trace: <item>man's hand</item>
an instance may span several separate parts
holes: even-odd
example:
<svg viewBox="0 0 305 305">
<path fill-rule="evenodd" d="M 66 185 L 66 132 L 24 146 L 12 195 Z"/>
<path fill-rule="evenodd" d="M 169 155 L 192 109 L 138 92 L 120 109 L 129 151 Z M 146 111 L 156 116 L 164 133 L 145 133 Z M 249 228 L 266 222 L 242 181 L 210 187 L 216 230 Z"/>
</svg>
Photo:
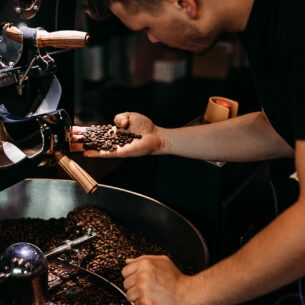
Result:
<svg viewBox="0 0 305 305">
<path fill-rule="evenodd" d="M 85 150 L 82 143 L 79 142 L 82 137 L 82 133 L 86 131 L 87 127 L 74 126 L 73 131 L 72 144 L 70 150 L 74 152 L 84 151 L 84 156 L 89 157 L 111 158 L 118 157 L 116 158 L 135 157 L 151 154 L 159 148 L 161 142 L 157 132 L 158 128 L 153 123 L 150 119 L 145 116 L 138 113 L 133 113 L 125 112 L 115 116 L 114 121 L 118 131 L 129 133 L 133 133 L 142 136 L 138 139 L 134 139 L 131 143 L 126 144 L 123 146 L 117 146 L 117 149 L 113 151 L 101 150 Z"/>
<path fill-rule="evenodd" d="M 126 261 L 127 265 L 122 269 L 122 274 L 125 279 L 124 282 L 124 287 L 126 290 L 126 294 L 128 299 L 137 305 L 160 304 L 174 305 L 181 304 L 179 305 L 188 304 L 184 298 L 188 294 L 184 292 L 190 291 L 191 281 L 191 276 L 184 275 L 173 263 L 168 257 L 163 255 L 159 256 L 149 255 L 144 255 L 134 259 L 127 259 Z"/>
</svg>

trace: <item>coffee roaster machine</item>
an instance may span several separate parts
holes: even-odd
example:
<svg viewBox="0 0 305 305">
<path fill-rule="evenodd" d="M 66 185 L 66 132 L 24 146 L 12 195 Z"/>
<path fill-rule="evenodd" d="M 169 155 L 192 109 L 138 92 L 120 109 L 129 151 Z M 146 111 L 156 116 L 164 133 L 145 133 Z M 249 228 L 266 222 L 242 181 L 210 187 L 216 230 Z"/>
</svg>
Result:
<svg viewBox="0 0 305 305">
<path fill-rule="evenodd" d="M 52 1 L 36 0 L 0 0 L 0 7 L 0 155 L 0 221 L 19 219 L 49 219 L 65 217 L 74 208 L 94 203 L 97 207 L 102 208 L 130 229 L 150 240 L 159 244 L 196 272 L 206 267 L 208 263 L 208 250 L 201 234 L 188 220 L 172 209 L 158 201 L 140 194 L 123 189 L 99 184 L 80 167 L 68 157 L 75 102 L 75 68 L 77 64 L 75 58 L 75 50 L 87 47 L 90 42 L 90 35 L 78 28 L 78 20 L 81 9 L 80 1 L 56 0 Z M 95 232 L 89 232 L 73 241 L 69 240 L 44 254 L 35 244 L 29 243 L 24 239 L 12 244 L 0 254 L 0 304 L 50 304 L 48 284 L 48 261 L 81 245 L 92 242 L 96 236 Z M 65 268 L 65 273 L 76 274 L 76 278 L 84 278 L 95 287 L 104 286 L 115 290 L 124 297 L 124 292 L 101 275 L 93 274 L 66 261 L 56 262 Z M 59 164 L 71 176 L 71 180 L 43 177 L 45 173 Z M 80 296 L 84 292 L 80 288 L 69 293 Z M 124 303 L 131 303 L 125 298 Z"/>
<path fill-rule="evenodd" d="M 7 179 L 1 179 L 0 190 L 25 178 L 27 172 L 31 171 L 33 176 L 39 167 L 33 167 L 34 163 L 51 168 L 54 162 L 54 151 L 64 153 L 68 151 L 74 110 L 75 84 L 75 49 L 85 48 L 89 42 L 89 36 L 85 31 L 74 30 L 77 18 L 76 13 L 79 3 L 75 1 L 68 4 L 62 1 L 54 1 L 50 3 L 44 3 L 40 1 L 1 1 L 0 11 L 1 33 L 0 47 L 1 129 L 1 169 Z M 15 171 L 10 171 L 13 166 Z"/>
</svg>

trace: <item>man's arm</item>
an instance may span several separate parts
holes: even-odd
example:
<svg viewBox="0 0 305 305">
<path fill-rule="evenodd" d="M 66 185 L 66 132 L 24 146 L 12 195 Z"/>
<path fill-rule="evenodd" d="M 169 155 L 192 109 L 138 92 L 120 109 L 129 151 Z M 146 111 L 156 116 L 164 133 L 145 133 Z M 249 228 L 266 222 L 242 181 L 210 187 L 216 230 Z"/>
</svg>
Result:
<svg viewBox="0 0 305 305">
<path fill-rule="evenodd" d="M 182 129 L 163 129 L 160 135 L 161 141 L 161 148 L 157 153 L 178 155 L 186 157 L 205 160 L 224 161 L 235 161 L 239 162 L 264 160 L 285 157 L 293 157 L 294 151 L 276 132 L 268 121 L 263 112 L 255 112 L 227 120 L 211 124 L 187 127 Z"/>
<path fill-rule="evenodd" d="M 110 158 L 117 157 L 121 158 L 142 156 L 147 154 L 162 155 L 169 154 L 204 160 L 227 161 L 254 161 L 293 156 L 294 151 L 275 131 L 269 123 L 262 112 L 257 112 L 244 115 L 224 121 L 208 124 L 168 129 L 156 126 L 150 119 L 138 113 L 123 113 L 116 115 L 114 120 L 117 127 L 124 131 L 142 135 L 141 139 L 137 139 L 128 144 L 118 148 L 114 152 L 89 150 L 84 152 L 84 156 L 91 157 Z M 79 151 L 83 150 L 81 143 L 77 143 L 82 133 L 86 128 L 74 126 L 73 129 L 74 136 L 71 151 Z"/>
<path fill-rule="evenodd" d="M 305 276 L 305 235 L 304 233 L 305 227 L 305 140 L 297 141 L 296 150 L 296 168 L 299 176 L 300 190 L 300 195 L 297 201 L 289 208 L 280 215 L 269 225 L 252 239 L 240 250 L 235 254 L 198 275 L 193 283 L 197 288 L 201 287 L 199 294 L 203 294 L 201 299 L 198 294 L 198 298 L 203 301 L 196 304 L 234 304 L 248 300 L 274 290 L 299 278 Z"/>
<path fill-rule="evenodd" d="M 122 272 L 125 278 L 124 285 L 127 290 L 128 298 L 140 305 L 157 304 L 217 305 L 229 305 L 242 303 L 277 289 L 300 278 L 305 276 L 305 182 L 305 141 L 298 141 L 296 147 L 296 166 L 300 181 L 300 195 L 297 201 L 280 215 L 239 250 L 234 254 L 210 267 L 194 276 L 183 275 L 166 257 L 144 256 L 128 261 Z"/>
</svg>

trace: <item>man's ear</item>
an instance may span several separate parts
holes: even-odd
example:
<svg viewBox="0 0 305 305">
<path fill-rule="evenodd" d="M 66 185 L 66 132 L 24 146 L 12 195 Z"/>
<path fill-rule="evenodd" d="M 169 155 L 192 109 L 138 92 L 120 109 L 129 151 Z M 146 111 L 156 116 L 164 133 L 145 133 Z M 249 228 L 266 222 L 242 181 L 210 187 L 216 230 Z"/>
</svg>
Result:
<svg viewBox="0 0 305 305">
<path fill-rule="evenodd" d="M 196 19 L 197 17 L 197 9 L 198 9 L 197 5 L 196 0 L 176 0 L 175 2 L 175 6 L 180 9 L 184 11 L 191 19 Z"/>
</svg>

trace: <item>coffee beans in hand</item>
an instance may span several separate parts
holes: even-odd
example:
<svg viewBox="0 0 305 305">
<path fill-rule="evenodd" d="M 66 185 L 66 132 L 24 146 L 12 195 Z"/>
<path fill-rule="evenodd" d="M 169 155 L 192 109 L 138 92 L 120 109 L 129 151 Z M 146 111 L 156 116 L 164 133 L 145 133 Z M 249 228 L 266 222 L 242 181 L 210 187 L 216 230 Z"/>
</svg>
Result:
<svg viewBox="0 0 305 305">
<path fill-rule="evenodd" d="M 82 134 L 81 132 L 82 137 L 78 141 L 79 143 L 83 143 L 83 148 L 86 150 L 95 150 L 99 151 L 101 150 L 113 152 L 119 147 L 117 146 L 123 146 L 131 142 L 135 139 L 140 139 L 143 137 L 137 134 L 120 131 L 117 131 L 115 126 L 110 125 L 112 124 L 105 125 L 92 125 L 86 129 Z"/>
</svg>

